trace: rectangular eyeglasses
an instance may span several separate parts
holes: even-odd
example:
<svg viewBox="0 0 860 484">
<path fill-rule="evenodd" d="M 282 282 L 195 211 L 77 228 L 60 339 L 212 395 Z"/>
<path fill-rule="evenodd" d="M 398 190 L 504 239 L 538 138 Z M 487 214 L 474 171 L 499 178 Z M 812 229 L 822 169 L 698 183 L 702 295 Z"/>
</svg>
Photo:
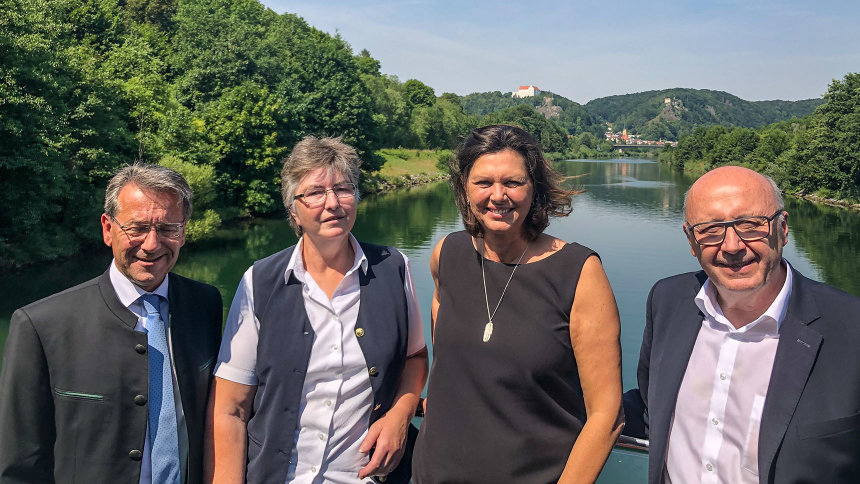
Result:
<svg viewBox="0 0 860 484">
<path fill-rule="evenodd" d="M 687 224 L 687 231 L 700 246 L 715 246 L 723 243 L 728 228 L 732 227 L 740 239 L 746 242 L 756 241 L 769 237 L 771 232 L 771 221 L 783 213 L 785 209 L 781 208 L 770 216 L 751 216 L 728 221 L 714 221 L 698 223 L 693 225 Z"/>
<path fill-rule="evenodd" d="M 131 223 L 125 226 L 118 222 L 113 215 L 109 215 L 110 219 L 123 231 L 130 240 L 135 241 L 142 240 L 154 229 L 159 237 L 170 239 L 176 239 L 180 237 L 186 223 L 158 223 L 154 224 L 144 223 Z"/>
<path fill-rule="evenodd" d="M 315 208 L 324 205 L 328 192 L 332 192 L 339 200 L 346 200 L 354 198 L 356 194 L 356 185 L 352 183 L 342 183 L 328 189 L 323 187 L 312 187 L 303 193 L 294 195 L 294 200 L 300 200 L 310 208 Z"/>
</svg>

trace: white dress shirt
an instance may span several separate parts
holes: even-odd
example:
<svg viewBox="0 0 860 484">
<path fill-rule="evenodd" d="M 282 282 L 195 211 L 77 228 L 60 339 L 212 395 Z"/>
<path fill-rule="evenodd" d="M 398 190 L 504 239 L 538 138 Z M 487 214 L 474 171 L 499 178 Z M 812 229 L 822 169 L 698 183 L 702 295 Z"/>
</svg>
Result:
<svg viewBox="0 0 860 484">
<path fill-rule="evenodd" d="M 162 318 L 166 325 L 173 378 L 174 396 L 174 403 L 176 410 L 180 456 L 181 476 L 184 483 L 187 469 L 188 443 L 187 428 L 182 407 L 175 367 L 169 324 L 168 276 L 163 281 L 152 293 L 162 297 L 159 310 Z M 115 259 L 110 265 L 109 276 L 113 287 L 121 303 L 139 318 L 134 330 L 146 333 L 146 325 L 147 313 L 139 297 L 148 293 L 133 283 L 117 270 Z M 151 475 L 151 445 L 148 421 L 147 426 L 141 469 L 140 484 L 152 484 Z"/>
<path fill-rule="evenodd" d="M 717 301 L 713 284 L 707 280 L 694 300 L 705 316 L 703 320 L 680 387 L 670 429 L 665 477 L 667 483 L 683 484 L 690 483 L 758 483 L 758 441 L 761 418 L 779 338 L 779 327 L 785 315 L 791 292 L 792 276 L 791 267 L 786 263 L 787 276 L 783 286 L 769 308 L 753 322 L 737 329 L 725 317 Z"/>
<path fill-rule="evenodd" d="M 365 359 L 354 332 L 360 304 L 359 269 L 366 273 L 368 262 L 358 242 L 350 235 L 350 242 L 355 254 L 353 265 L 329 299 L 305 269 L 302 258 L 302 238 L 297 244 L 288 263 L 284 277 L 286 282 L 292 274 L 302 285 L 304 306 L 315 335 L 306 376 L 303 384 L 299 418 L 286 482 L 305 483 L 332 482 L 342 484 L 373 483 L 370 478 L 359 480 L 357 471 L 369 462 L 368 455 L 357 450 L 367 433 L 373 402 L 373 395 Z M 256 366 L 256 353 L 260 324 L 253 312 L 253 266 L 244 273 L 229 312 L 215 373 L 217 377 L 247 385 L 257 385 Z M 420 315 L 408 260 L 404 254 L 406 265 L 404 287 L 408 308 L 408 354 L 412 355 L 425 347 Z"/>
</svg>

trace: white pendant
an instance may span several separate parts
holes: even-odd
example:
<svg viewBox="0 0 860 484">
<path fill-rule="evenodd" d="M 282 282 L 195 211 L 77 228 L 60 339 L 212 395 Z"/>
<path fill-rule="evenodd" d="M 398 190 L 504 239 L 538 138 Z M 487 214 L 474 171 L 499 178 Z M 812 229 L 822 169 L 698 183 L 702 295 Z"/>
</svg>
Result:
<svg viewBox="0 0 860 484">
<path fill-rule="evenodd" d="M 489 321 L 485 326 L 483 336 L 483 342 L 488 342 L 491 337 L 493 330 L 493 325 L 492 321 Z"/>
</svg>

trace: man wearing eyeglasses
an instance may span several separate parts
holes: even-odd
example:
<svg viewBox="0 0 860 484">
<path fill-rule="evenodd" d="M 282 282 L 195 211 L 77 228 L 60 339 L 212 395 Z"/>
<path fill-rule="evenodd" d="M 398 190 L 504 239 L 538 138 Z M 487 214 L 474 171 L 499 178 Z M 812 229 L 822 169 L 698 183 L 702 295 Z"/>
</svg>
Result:
<svg viewBox="0 0 860 484">
<path fill-rule="evenodd" d="M 700 177 L 687 192 L 683 230 L 703 271 L 666 278 L 655 284 L 648 299 L 646 324 L 638 369 L 639 389 L 625 393 L 626 433 L 635 437 L 650 438 L 649 483 L 860 483 L 860 299 L 802 276 L 781 255 L 788 236 L 788 216 L 779 190 L 771 179 L 742 167 L 720 167 Z"/>
<path fill-rule="evenodd" d="M 101 223 L 103 240 L 112 250 L 114 258 L 104 275 L 16 310 L 12 317 L 0 377 L 0 483 L 48 483 L 83 482 L 195 484 L 201 482 L 205 409 L 212 378 L 211 370 L 220 344 L 222 308 L 220 293 L 213 287 L 170 273 L 185 242 L 185 226 L 191 214 L 191 190 L 181 174 L 157 165 L 133 164 L 120 169 L 108 183 Z"/>
</svg>

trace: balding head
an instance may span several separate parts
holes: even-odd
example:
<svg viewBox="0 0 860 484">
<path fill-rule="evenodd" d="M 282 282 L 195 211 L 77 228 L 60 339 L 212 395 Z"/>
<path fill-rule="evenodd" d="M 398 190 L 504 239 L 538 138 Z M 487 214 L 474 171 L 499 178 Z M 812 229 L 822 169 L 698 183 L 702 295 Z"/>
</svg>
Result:
<svg viewBox="0 0 860 484">
<path fill-rule="evenodd" d="M 691 197 L 695 203 L 696 193 L 712 193 L 721 190 L 730 190 L 734 187 L 744 190 L 750 189 L 749 195 L 759 199 L 770 198 L 774 210 L 784 207 L 784 201 L 780 190 L 772 178 L 744 167 L 736 166 L 724 166 L 712 170 L 701 176 L 686 192 L 684 200 L 684 214 L 687 222 L 696 223 L 689 219 L 689 210 Z"/>
</svg>

